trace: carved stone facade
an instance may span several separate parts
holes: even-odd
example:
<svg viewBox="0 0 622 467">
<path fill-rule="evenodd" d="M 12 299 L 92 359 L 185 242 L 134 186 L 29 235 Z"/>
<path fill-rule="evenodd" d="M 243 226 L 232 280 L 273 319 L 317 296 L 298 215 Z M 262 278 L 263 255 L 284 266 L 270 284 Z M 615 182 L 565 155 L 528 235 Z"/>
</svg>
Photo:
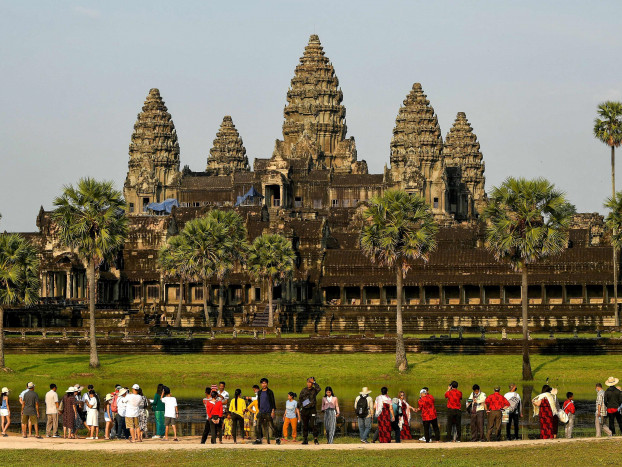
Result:
<svg viewBox="0 0 622 467">
<path fill-rule="evenodd" d="M 137 118 L 129 147 L 129 168 L 124 186 L 124 196 L 130 208 L 130 213 L 141 213 L 150 202 L 160 202 L 167 198 L 175 198 L 180 178 L 179 168 L 180 164 L 179 158 L 180 150 L 177 135 L 174 124 L 165 104 L 161 97 L 158 89 L 152 88 L 149 93 L 142 109 Z"/>
<path fill-rule="evenodd" d="M 210 150 L 210 155 L 207 160 L 206 174 L 211 175 L 229 175 L 237 171 L 249 171 L 249 165 L 242 139 L 239 134 L 230 116 L 225 116 L 222 122 L 219 130 L 213 142 L 213 146 Z"/>
</svg>

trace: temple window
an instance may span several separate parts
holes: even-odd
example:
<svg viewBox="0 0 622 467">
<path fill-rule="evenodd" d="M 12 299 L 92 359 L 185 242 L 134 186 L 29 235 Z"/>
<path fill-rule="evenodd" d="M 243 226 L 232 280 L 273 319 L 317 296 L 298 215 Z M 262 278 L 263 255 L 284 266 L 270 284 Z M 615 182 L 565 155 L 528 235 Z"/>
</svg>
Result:
<svg viewBox="0 0 622 467">
<path fill-rule="evenodd" d="M 439 199 L 440 198 L 436 197 L 433 200 L 433 207 L 434 209 L 438 209 L 439 205 Z"/>
</svg>

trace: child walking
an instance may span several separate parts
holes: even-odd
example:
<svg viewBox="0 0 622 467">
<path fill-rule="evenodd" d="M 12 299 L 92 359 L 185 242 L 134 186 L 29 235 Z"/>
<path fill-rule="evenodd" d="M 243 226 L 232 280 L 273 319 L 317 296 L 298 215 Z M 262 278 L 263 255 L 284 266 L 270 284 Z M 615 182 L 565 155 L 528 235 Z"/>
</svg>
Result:
<svg viewBox="0 0 622 467">
<path fill-rule="evenodd" d="M 297 425 L 301 418 L 299 409 L 296 400 L 297 394 L 293 392 L 288 392 L 288 399 L 286 402 L 286 408 L 285 413 L 283 419 L 283 437 L 287 439 L 288 437 L 288 426 L 289 428 L 291 425 L 292 441 L 296 443 L 297 433 Z"/>
</svg>

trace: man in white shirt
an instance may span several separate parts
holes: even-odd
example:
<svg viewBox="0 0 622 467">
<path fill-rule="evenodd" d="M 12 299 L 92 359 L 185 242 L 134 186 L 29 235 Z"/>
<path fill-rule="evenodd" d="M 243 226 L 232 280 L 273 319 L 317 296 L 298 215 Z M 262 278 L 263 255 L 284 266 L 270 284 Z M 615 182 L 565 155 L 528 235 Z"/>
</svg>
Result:
<svg viewBox="0 0 622 467">
<path fill-rule="evenodd" d="M 223 406 L 223 413 L 224 415 L 227 411 L 227 407 L 230 396 L 228 392 L 225 389 L 225 382 L 221 381 L 219 384 L 218 395 L 219 393 L 219 399 L 221 402 Z"/>
<path fill-rule="evenodd" d="M 46 413 L 47 417 L 46 432 L 46 437 L 51 437 L 58 438 L 58 413 L 59 401 L 57 392 L 57 386 L 53 382 L 50 386 L 50 391 L 45 395 Z"/>
<path fill-rule="evenodd" d="M 142 401 L 142 397 L 138 393 L 140 388 L 138 384 L 134 384 L 132 387 L 132 393 L 126 397 L 126 407 L 125 422 L 130 431 L 130 442 L 138 441 L 139 439 L 138 433 L 139 429 L 139 406 Z"/>
<path fill-rule="evenodd" d="M 519 418 L 523 416 L 522 409 L 522 402 L 519 394 L 518 393 L 516 384 L 513 383 L 509 385 L 509 392 L 504 396 L 511 405 L 507 408 L 509 415 L 509 419 L 506 428 L 506 438 L 508 441 L 513 439 L 518 441 L 519 437 Z M 511 429 L 513 423 L 514 425 L 514 438 L 511 437 Z"/>
<path fill-rule="evenodd" d="M 128 435 L 125 421 L 127 404 L 127 389 L 123 388 L 119 392 L 117 400 L 117 426 L 118 428 L 117 437 L 128 439 Z"/>
</svg>

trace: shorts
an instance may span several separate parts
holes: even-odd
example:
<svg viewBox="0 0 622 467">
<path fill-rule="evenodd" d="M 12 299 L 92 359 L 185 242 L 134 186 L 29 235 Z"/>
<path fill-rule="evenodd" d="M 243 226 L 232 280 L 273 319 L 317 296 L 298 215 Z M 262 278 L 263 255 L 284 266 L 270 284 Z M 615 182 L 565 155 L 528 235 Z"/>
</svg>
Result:
<svg viewBox="0 0 622 467">
<path fill-rule="evenodd" d="M 126 427 L 129 429 L 137 429 L 139 428 L 139 424 L 138 417 L 126 417 L 125 419 Z"/>
<path fill-rule="evenodd" d="M 104 421 L 106 422 L 110 422 L 111 420 L 107 412 L 104 412 Z"/>
<path fill-rule="evenodd" d="M 176 418 L 172 417 L 165 417 L 165 426 L 175 426 L 176 424 Z"/>
<path fill-rule="evenodd" d="M 21 423 L 23 424 L 27 424 L 29 419 L 32 425 L 36 425 L 38 423 L 38 419 L 36 415 L 30 415 L 22 414 L 21 419 Z"/>
<path fill-rule="evenodd" d="M 7 409 L 0 409 L 0 416 L 5 416 L 3 417 L 9 416 L 9 410 Z"/>
<path fill-rule="evenodd" d="M 86 421 L 86 425 L 89 426 L 99 426 L 99 415 L 97 410 L 89 410 L 87 414 Z"/>
</svg>

